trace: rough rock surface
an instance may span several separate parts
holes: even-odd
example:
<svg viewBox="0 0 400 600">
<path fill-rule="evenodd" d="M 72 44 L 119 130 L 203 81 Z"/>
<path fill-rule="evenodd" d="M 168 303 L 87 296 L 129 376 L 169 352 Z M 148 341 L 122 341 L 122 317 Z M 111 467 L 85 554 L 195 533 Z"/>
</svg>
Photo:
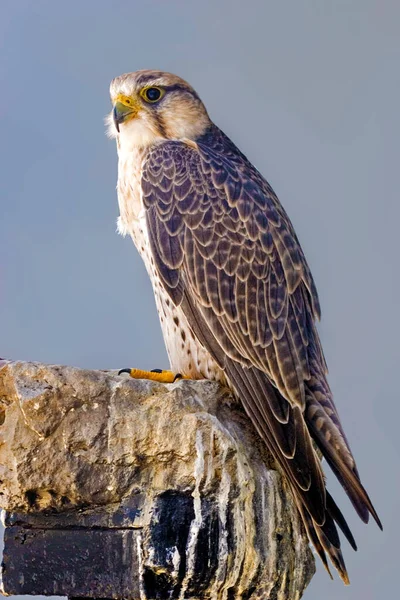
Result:
<svg viewBox="0 0 400 600">
<path fill-rule="evenodd" d="M 170 385 L 135 380 L 108 372 L 9 361 L 0 370 L 0 506 L 7 511 L 2 588 L 8 593 L 50 594 L 111 598 L 254 598 L 292 600 L 300 598 L 314 571 L 314 562 L 296 510 L 278 472 L 242 410 L 222 387 L 212 382 L 181 381 Z"/>
</svg>

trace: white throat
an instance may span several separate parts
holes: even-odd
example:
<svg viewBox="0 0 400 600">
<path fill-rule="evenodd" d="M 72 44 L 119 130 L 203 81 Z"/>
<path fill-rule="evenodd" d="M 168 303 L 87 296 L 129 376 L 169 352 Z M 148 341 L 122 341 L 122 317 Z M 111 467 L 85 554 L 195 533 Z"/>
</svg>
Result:
<svg viewBox="0 0 400 600">
<path fill-rule="evenodd" d="M 145 148 L 165 140 L 161 136 L 157 135 L 146 123 L 146 122 L 139 118 L 140 119 L 134 119 L 120 125 L 120 132 L 118 136 L 118 149 L 119 155 L 128 153 L 139 148 Z"/>
</svg>

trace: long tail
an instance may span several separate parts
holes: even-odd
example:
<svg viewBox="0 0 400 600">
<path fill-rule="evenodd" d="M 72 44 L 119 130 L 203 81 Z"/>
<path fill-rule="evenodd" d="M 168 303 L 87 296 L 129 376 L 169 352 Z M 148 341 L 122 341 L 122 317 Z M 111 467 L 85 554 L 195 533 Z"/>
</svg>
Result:
<svg viewBox="0 0 400 600">
<path fill-rule="evenodd" d="M 321 390 L 312 379 L 306 383 L 306 409 L 304 413 L 297 407 L 290 406 L 280 393 L 270 382 L 266 374 L 255 368 L 245 368 L 233 360 L 227 359 L 226 366 L 226 373 L 233 388 L 236 392 L 255 427 L 286 477 L 289 484 L 309 538 L 330 575 L 327 556 L 337 570 L 344 583 L 348 585 L 349 579 L 340 546 L 340 541 L 336 525 L 340 528 L 352 547 L 357 549 L 354 539 L 344 517 L 326 488 L 321 464 L 313 447 L 313 439 L 323 454 L 346 491 L 362 520 L 367 521 L 370 512 L 381 528 L 381 524 L 371 502 L 359 479 L 358 472 L 331 398 L 326 396 L 327 389 Z M 325 406 L 320 401 L 324 398 Z"/>
</svg>

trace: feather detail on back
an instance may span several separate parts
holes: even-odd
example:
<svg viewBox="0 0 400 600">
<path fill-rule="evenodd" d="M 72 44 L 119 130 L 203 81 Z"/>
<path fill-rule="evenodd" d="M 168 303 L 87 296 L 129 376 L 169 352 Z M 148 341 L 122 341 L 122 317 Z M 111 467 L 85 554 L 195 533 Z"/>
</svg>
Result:
<svg viewBox="0 0 400 600">
<path fill-rule="evenodd" d="M 144 163 L 141 187 L 151 251 L 158 277 L 173 303 L 183 311 L 194 335 L 224 373 L 287 480 L 310 538 L 327 569 L 326 553 L 346 584 L 348 579 L 335 522 L 355 549 L 355 542 L 343 516 L 326 489 L 321 465 L 313 446 L 313 440 L 325 457 L 349 496 L 360 517 L 367 522 L 370 512 L 380 526 L 380 521 L 360 481 L 356 466 L 338 416 L 326 378 L 327 368 L 314 322 L 320 318 L 320 307 L 314 282 L 292 225 L 271 187 L 225 135 L 213 125 L 208 132 L 191 144 L 169 140 L 150 150 Z"/>
</svg>

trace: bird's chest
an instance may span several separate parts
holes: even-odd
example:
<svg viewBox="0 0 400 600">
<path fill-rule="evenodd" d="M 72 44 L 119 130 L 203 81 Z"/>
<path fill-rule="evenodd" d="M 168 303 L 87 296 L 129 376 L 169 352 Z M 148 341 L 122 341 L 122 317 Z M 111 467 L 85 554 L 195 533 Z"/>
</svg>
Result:
<svg viewBox="0 0 400 600">
<path fill-rule="evenodd" d="M 209 378 L 225 382 L 224 376 L 209 354 L 196 339 L 185 315 L 179 306 L 175 306 L 163 286 L 156 270 L 151 250 L 145 211 L 142 201 L 141 186 L 142 166 L 145 157 L 139 151 L 135 151 L 126 157 L 120 157 L 119 162 L 118 197 L 120 212 L 118 223 L 119 232 L 124 235 L 130 234 L 138 251 L 144 262 L 152 284 L 164 339 L 169 357 L 172 370 L 193 378 Z"/>
<path fill-rule="evenodd" d="M 143 165 L 145 156 L 143 150 L 138 148 L 128 153 L 120 153 L 119 157 L 118 172 L 119 174 L 117 187 L 120 216 L 118 220 L 118 228 L 120 233 L 124 235 L 129 233 L 134 239 L 136 246 L 138 246 L 135 237 L 140 237 L 141 225 L 144 215 L 144 211 L 141 194 L 141 181 Z"/>
</svg>

